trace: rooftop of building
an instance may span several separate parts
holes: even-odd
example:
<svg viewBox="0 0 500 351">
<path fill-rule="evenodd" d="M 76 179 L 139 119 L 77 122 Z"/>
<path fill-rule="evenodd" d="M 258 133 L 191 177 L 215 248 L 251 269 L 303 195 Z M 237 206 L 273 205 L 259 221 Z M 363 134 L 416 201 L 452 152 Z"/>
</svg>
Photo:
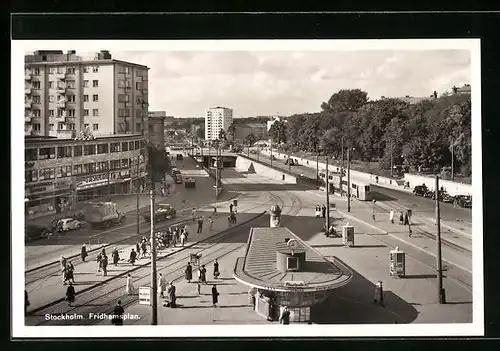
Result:
<svg viewBox="0 0 500 351">
<path fill-rule="evenodd" d="M 136 139 L 139 137 L 145 137 L 144 135 L 136 133 L 138 134 L 123 134 L 101 135 L 96 135 L 94 139 L 84 140 L 79 140 L 81 139 L 76 140 L 73 138 L 62 138 L 47 136 L 28 136 L 30 135 L 25 136 L 25 144 L 51 143 L 58 144 L 66 143 L 71 142 L 84 142 L 101 141 L 121 139 L 131 138 Z"/>
<path fill-rule="evenodd" d="M 237 259 L 234 274 L 235 278 L 241 282 L 260 289 L 278 291 L 287 291 L 291 289 L 284 282 L 299 281 L 305 283 L 299 289 L 303 291 L 329 290 L 335 289 L 348 283 L 353 274 L 351 270 L 340 262 L 333 263 L 329 261 L 304 242 L 286 227 L 260 227 L 251 229 L 245 256 Z M 299 245 L 293 250 L 306 252 L 305 266 L 303 270 L 282 272 L 277 270 L 277 251 L 283 252 L 290 250 L 286 243 L 288 239 L 295 239 Z M 295 291 L 299 287 L 293 287 Z"/>
<path fill-rule="evenodd" d="M 111 64 L 115 63 L 140 67 L 149 70 L 149 67 L 135 63 L 126 61 L 113 59 L 111 54 L 109 51 L 103 50 L 94 54 L 94 56 L 85 56 L 77 55 L 75 50 L 70 50 L 65 53 L 61 50 L 38 50 L 31 54 L 25 55 L 25 64 L 37 66 L 38 65 L 59 65 L 66 64 L 69 62 L 73 62 L 83 64 Z"/>
</svg>

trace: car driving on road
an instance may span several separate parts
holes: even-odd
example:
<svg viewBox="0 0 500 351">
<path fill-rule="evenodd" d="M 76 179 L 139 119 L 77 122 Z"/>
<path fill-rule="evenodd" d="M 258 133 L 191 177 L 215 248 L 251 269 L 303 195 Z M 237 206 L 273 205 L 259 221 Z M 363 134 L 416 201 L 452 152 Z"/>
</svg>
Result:
<svg viewBox="0 0 500 351">
<path fill-rule="evenodd" d="M 154 218 L 155 222 L 174 218 L 176 215 L 176 211 L 171 205 L 167 204 L 160 204 L 156 209 L 154 214 Z M 149 210 L 143 212 L 142 216 L 145 220 L 146 222 L 150 222 L 151 218 L 150 209 L 147 209 Z"/>
<path fill-rule="evenodd" d="M 83 222 L 73 218 L 64 218 L 60 220 L 58 224 L 61 229 L 61 231 L 67 231 L 74 230 L 80 228 L 83 224 Z"/>
</svg>

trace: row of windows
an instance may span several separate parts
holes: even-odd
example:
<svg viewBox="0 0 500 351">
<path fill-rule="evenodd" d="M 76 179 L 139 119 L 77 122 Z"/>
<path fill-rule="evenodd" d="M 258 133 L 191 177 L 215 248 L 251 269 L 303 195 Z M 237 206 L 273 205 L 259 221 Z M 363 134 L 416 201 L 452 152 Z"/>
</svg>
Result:
<svg viewBox="0 0 500 351">
<path fill-rule="evenodd" d="M 34 149 L 25 149 L 25 161 L 34 161 L 46 159 L 51 159 L 58 158 L 83 156 L 107 153 L 110 152 L 115 152 L 137 150 L 145 146 L 145 142 L 143 140 L 139 141 L 121 142 L 109 143 L 105 143 L 85 145 L 54 147 L 49 147 Z M 72 149 L 74 153 L 70 153 Z"/>
<path fill-rule="evenodd" d="M 118 88 L 131 88 L 130 83 L 130 81 L 126 80 L 128 81 L 122 80 L 118 80 Z M 136 90 L 142 90 L 143 85 L 142 82 L 136 82 L 135 85 Z"/>
<path fill-rule="evenodd" d="M 55 67 L 49 67 L 48 71 L 50 75 L 55 73 L 62 74 L 66 73 L 67 74 L 75 74 L 75 67 L 68 67 L 59 66 Z M 83 66 L 83 73 L 99 73 L 99 66 Z M 123 73 L 130 74 L 131 72 L 131 67 L 118 66 L 118 73 Z M 41 71 L 39 67 L 35 67 L 32 71 L 26 70 L 27 75 L 32 72 L 35 75 L 40 75 Z M 143 71 L 139 69 L 136 69 L 136 76 L 140 77 L 143 75 Z"/>
<path fill-rule="evenodd" d="M 121 159 L 117 160 L 106 161 L 70 166 L 72 165 L 36 170 L 25 170 L 25 183 L 47 180 L 75 175 L 85 175 L 105 172 L 109 170 L 115 170 L 126 169 L 137 163 L 130 159 Z"/>
</svg>

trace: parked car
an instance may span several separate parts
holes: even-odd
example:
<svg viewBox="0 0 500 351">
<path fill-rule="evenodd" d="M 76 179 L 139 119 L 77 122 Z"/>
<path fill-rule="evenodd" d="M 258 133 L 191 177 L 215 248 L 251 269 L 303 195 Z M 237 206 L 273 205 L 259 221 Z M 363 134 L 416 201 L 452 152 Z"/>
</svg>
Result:
<svg viewBox="0 0 500 351">
<path fill-rule="evenodd" d="M 175 173 L 173 176 L 173 177 L 175 184 L 182 184 L 183 180 L 181 173 L 179 172 L 180 173 Z"/>
<path fill-rule="evenodd" d="M 179 169 L 175 168 L 173 168 L 171 172 L 172 177 L 174 177 L 178 174 L 181 174 L 181 171 Z"/>
<path fill-rule="evenodd" d="M 441 194 L 441 198 L 440 200 L 445 203 L 453 203 L 454 199 L 454 196 L 452 196 L 445 191 L 444 190 Z"/>
<path fill-rule="evenodd" d="M 167 219 L 171 219 L 175 217 L 176 215 L 176 211 L 171 205 L 167 204 L 160 204 L 155 211 L 154 216 L 154 218 L 155 222 Z M 142 217 L 146 220 L 144 221 L 150 222 L 151 218 L 150 209 L 147 209 L 149 210 L 142 212 Z"/>
<path fill-rule="evenodd" d="M 27 242 L 35 240 L 46 237 L 51 233 L 51 229 L 47 227 L 43 226 L 35 225 L 27 225 L 25 228 L 25 241 Z"/>
<path fill-rule="evenodd" d="M 456 195 L 454 198 L 453 205 L 456 207 L 472 208 L 472 197 L 468 195 Z"/>
<path fill-rule="evenodd" d="M 185 180 L 185 188 L 195 188 L 196 186 L 196 182 L 194 178 L 190 177 Z"/>
<path fill-rule="evenodd" d="M 177 153 L 176 158 L 178 161 L 182 161 L 183 159 L 183 155 L 182 154 L 178 154 Z"/>
<path fill-rule="evenodd" d="M 289 158 L 288 157 L 285 161 L 285 165 L 286 165 L 290 164 L 290 166 L 294 166 L 295 164 L 294 160 Z"/>
<path fill-rule="evenodd" d="M 435 191 L 433 190 L 427 189 L 427 190 L 423 195 L 423 197 L 433 199 L 435 198 Z"/>
<path fill-rule="evenodd" d="M 425 184 L 421 185 L 419 185 L 414 187 L 413 192 L 414 195 L 420 196 L 424 196 L 429 190 Z"/>
<path fill-rule="evenodd" d="M 64 218 L 59 221 L 59 223 L 58 223 L 61 229 L 61 231 L 65 231 L 74 230 L 79 228 L 82 226 L 83 222 L 73 218 Z"/>
</svg>

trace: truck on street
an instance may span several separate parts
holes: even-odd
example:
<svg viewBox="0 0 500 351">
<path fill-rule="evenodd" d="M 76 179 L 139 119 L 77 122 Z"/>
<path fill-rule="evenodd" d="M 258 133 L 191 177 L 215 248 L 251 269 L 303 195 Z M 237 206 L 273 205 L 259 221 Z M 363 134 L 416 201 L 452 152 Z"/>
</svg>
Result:
<svg viewBox="0 0 500 351">
<path fill-rule="evenodd" d="M 120 224 L 122 223 L 125 217 L 117 208 L 116 203 L 112 202 L 89 202 L 83 204 L 84 220 L 89 223 L 93 227 L 109 227 L 113 225 Z"/>
</svg>

